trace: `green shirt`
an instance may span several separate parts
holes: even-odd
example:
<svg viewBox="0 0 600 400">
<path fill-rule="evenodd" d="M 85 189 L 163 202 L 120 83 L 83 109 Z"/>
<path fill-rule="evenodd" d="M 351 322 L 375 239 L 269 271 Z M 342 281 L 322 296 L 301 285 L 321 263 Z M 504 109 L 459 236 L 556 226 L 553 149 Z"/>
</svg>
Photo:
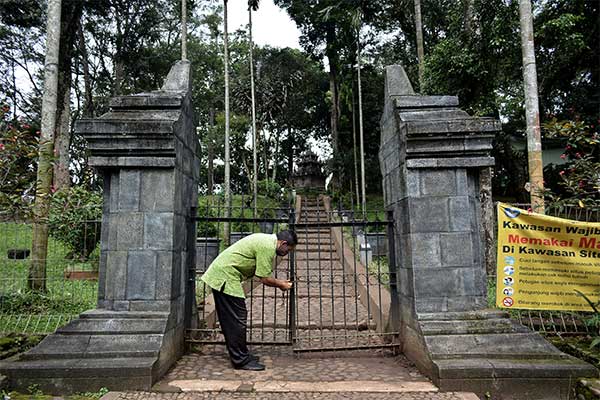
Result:
<svg viewBox="0 0 600 400">
<path fill-rule="evenodd" d="M 220 291 L 225 283 L 223 293 L 236 297 L 245 298 L 241 282 L 254 276 L 262 278 L 271 276 L 273 261 L 276 255 L 277 239 L 276 235 L 272 234 L 256 233 L 243 238 L 227 248 L 212 262 L 208 269 L 200 279 L 213 289 Z"/>
</svg>

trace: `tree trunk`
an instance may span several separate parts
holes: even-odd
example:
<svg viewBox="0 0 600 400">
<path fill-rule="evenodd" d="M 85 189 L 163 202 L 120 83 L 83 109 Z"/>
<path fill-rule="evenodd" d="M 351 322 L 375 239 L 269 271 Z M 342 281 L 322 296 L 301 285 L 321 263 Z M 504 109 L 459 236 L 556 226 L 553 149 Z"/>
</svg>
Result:
<svg viewBox="0 0 600 400">
<path fill-rule="evenodd" d="M 480 203 L 482 214 L 482 233 L 484 241 L 484 254 L 485 266 L 488 276 L 492 276 L 496 274 L 496 250 L 494 236 L 495 227 L 494 226 L 494 210 L 492 194 L 492 168 L 484 168 L 480 170 L 480 175 L 479 179 L 480 183 Z"/>
<path fill-rule="evenodd" d="M 70 186 L 69 166 L 70 162 L 69 151 L 71 136 L 71 131 L 70 98 L 72 82 L 72 69 L 73 51 L 77 38 L 77 32 L 80 25 L 83 8 L 82 4 L 78 2 L 67 2 L 62 5 L 61 16 L 61 38 L 62 44 L 59 51 L 59 80 L 57 92 L 57 99 L 59 107 L 56 116 L 56 121 L 54 151 L 54 187 L 56 190 L 68 187 Z"/>
<path fill-rule="evenodd" d="M 48 229 L 47 220 L 49 209 L 52 179 L 52 161 L 54 138 L 54 132 L 56 124 L 59 50 L 60 46 L 61 8 L 61 0 L 48 0 L 47 33 L 47 45 L 45 61 L 44 82 L 44 91 L 42 102 L 41 135 L 39 145 L 39 154 L 35 203 L 34 208 L 34 219 L 32 245 L 32 258 L 28 278 L 28 287 L 33 290 L 46 291 L 46 267 L 48 236 Z"/>
<path fill-rule="evenodd" d="M 249 15 L 249 50 L 250 72 L 251 93 L 252 135 L 253 161 L 253 173 L 252 177 L 253 197 L 254 218 L 257 218 L 257 182 L 258 168 L 257 164 L 258 160 L 256 144 L 256 110 L 255 95 L 254 74 L 253 51 L 252 24 L 252 7 L 249 7 L 248 11 Z"/>
<path fill-rule="evenodd" d="M 71 182 L 70 178 L 69 169 L 70 158 L 69 153 L 71 137 L 70 122 L 70 114 L 71 110 L 70 101 L 70 90 L 66 90 L 63 95 L 62 104 L 62 110 L 56 114 L 58 121 L 55 137 L 54 152 L 55 150 L 54 175 L 54 188 L 57 190 L 70 187 Z"/>
<path fill-rule="evenodd" d="M 214 176 L 214 148 L 213 137 L 212 137 L 215 124 L 215 109 L 212 105 L 209 111 L 209 132 L 207 135 L 207 159 L 208 163 L 207 172 L 207 187 L 208 185 L 207 191 L 209 196 L 213 196 Z"/>
<path fill-rule="evenodd" d="M 471 37 L 472 33 L 473 8 L 473 0 L 463 0 L 463 21 L 464 33 L 468 36 L 466 37 Z"/>
<path fill-rule="evenodd" d="M 353 156 L 354 176 L 355 180 L 354 184 L 356 193 L 356 206 L 358 207 L 360 203 L 359 185 L 358 170 L 357 150 L 356 135 L 356 118 L 355 103 L 354 90 L 353 88 L 352 97 L 352 121 L 353 143 Z"/>
<path fill-rule="evenodd" d="M 280 142 L 279 135 L 275 135 L 275 151 L 273 154 L 273 160 L 274 162 L 272 174 L 272 182 L 276 182 L 277 170 L 277 162 Z"/>
<path fill-rule="evenodd" d="M 268 183 L 269 178 L 268 177 L 268 142 L 266 134 L 266 132 L 261 126 L 261 131 L 263 134 L 263 157 L 264 167 L 265 183 Z"/>
<path fill-rule="evenodd" d="M 330 23 L 326 33 L 326 52 L 329 64 L 329 76 L 330 90 L 332 98 L 330 119 L 333 155 L 335 163 L 334 168 L 334 176 L 332 184 L 336 186 L 340 179 L 340 174 L 338 162 L 339 152 L 339 137 L 338 126 L 340 115 L 340 108 L 338 74 L 338 57 L 337 53 L 333 47 L 336 38 L 335 27 L 333 23 Z"/>
<path fill-rule="evenodd" d="M 225 102 L 224 106 L 225 110 L 225 156 L 224 187 L 226 215 L 228 217 L 231 216 L 230 167 L 230 115 L 229 92 L 229 60 L 228 37 L 227 6 L 228 0 L 224 0 L 224 73 L 225 95 Z M 224 223 L 224 229 L 225 243 L 226 247 L 230 243 L 229 236 L 230 228 L 229 223 Z"/>
<path fill-rule="evenodd" d="M 424 49 L 423 34 L 422 25 L 421 4 L 421 0 L 414 0 L 415 10 L 415 17 L 416 35 L 417 45 L 418 63 L 419 85 L 419 92 L 422 92 L 424 75 Z"/>
<path fill-rule="evenodd" d="M 292 131 L 290 127 L 288 125 L 288 139 L 290 143 L 290 146 L 288 150 L 288 163 L 287 161 L 288 167 L 288 181 L 290 185 L 293 185 L 293 178 L 294 156 L 294 142 L 292 136 Z"/>
<path fill-rule="evenodd" d="M 360 37 L 360 33 L 358 33 L 357 38 L 357 58 L 358 90 L 359 124 L 359 129 L 361 170 L 361 183 L 362 207 L 363 217 L 365 216 L 366 210 L 366 186 L 365 171 L 364 148 L 363 116 L 362 111 L 362 95 L 361 72 L 361 60 Z"/>
<path fill-rule="evenodd" d="M 187 61 L 187 4 L 187 0 L 181 0 L 181 58 L 183 61 Z"/>
<path fill-rule="evenodd" d="M 92 96 L 91 78 L 89 68 L 87 48 L 85 41 L 83 30 L 81 21 L 78 27 L 78 34 L 79 50 L 81 53 L 83 73 L 84 80 L 85 100 L 83 110 L 83 117 L 93 117 L 94 113 L 93 94 Z"/>
<path fill-rule="evenodd" d="M 543 167 L 539 115 L 539 106 L 535 55 L 534 50 L 534 43 L 533 20 L 530 0 L 519 0 L 519 6 L 523 67 L 525 102 L 527 133 L 530 192 L 531 202 L 533 211 L 539 213 L 544 213 L 543 182 Z"/>
</svg>

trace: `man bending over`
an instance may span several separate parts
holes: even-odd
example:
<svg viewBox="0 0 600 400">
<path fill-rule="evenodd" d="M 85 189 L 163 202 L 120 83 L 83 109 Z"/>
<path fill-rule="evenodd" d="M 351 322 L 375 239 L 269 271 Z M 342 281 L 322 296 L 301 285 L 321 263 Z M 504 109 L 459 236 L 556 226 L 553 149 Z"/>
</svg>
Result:
<svg viewBox="0 0 600 400">
<path fill-rule="evenodd" d="M 212 290 L 218 317 L 232 364 L 237 369 L 260 371 L 265 369 L 264 365 L 259 363 L 257 357 L 249 353 L 246 340 L 247 312 L 244 292 L 242 286 L 242 282 L 255 276 L 265 285 L 278 288 L 285 292 L 293 287 L 290 281 L 277 279 L 271 276 L 275 255 L 285 256 L 294 249 L 298 241 L 295 232 L 286 230 L 276 234 L 267 234 L 257 233 L 247 236 L 225 249 L 211 264 L 201 278 Z"/>
</svg>

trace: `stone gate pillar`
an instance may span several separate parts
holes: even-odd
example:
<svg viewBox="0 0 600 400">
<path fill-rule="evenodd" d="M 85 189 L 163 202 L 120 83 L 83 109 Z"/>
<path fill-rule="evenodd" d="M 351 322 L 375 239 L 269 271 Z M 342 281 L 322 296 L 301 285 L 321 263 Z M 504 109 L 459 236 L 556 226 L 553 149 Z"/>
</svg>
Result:
<svg viewBox="0 0 600 400">
<path fill-rule="evenodd" d="M 89 311 L 46 338 L 35 348 L 26 353 L 16 362 L 0 366 L 14 387 L 26 387 L 36 383 L 40 388 L 60 393 L 91 391 L 104 387 L 112 389 L 149 389 L 184 352 L 186 285 L 194 254 L 195 233 L 185 230 L 191 208 L 197 204 L 197 186 L 199 170 L 198 141 L 195 132 L 191 99 L 190 63 L 181 61 L 173 66 L 161 90 L 113 98 L 110 102 L 110 111 L 99 118 L 78 121 L 75 129 L 89 141 L 89 163 L 102 174 L 104 185 L 104 200 L 101 235 L 98 300 L 97 309 Z"/>
<path fill-rule="evenodd" d="M 454 96 L 416 96 L 402 66 L 391 66 L 386 69 L 384 112 L 381 119 L 381 145 L 379 155 L 382 174 L 386 209 L 393 211 L 395 223 L 396 260 L 400 310 L 400 329 L 404 353 L 443 390 L 469 390 L 480 394 L 493 393 L 495 399 L 567 399 L 572 376 L 595 376 L 596 372 L 591 366 L 560 352 L 538 335 L 511 321 L 506 313 L 499 310 L 486 310 L 487 287 L 480 201 L 480 174 L 495 163 L 490 154 L 495 133 L 501 129 L 501 123 L 494 119 L 472 117 L 458 107 L 458 99 Z"/>
</svg>

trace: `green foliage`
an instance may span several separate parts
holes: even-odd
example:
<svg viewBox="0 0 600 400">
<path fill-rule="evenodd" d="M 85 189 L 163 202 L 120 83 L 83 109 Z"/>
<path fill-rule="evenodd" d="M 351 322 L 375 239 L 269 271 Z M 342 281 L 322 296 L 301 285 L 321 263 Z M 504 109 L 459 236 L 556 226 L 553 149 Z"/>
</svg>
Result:
<svg viewBox="0 0 600 400">
<path fill-rule="evenodd" d="M 204 199 L 200 198 L 199 205 L 197 211 L 197 216 L 201 219 L 197 223 L 196 227 L 197 231 L 197 237 L 216 237 L 218 233 L 218 229 L 216 223 L 203 220 L 203 218 L 208 218 L 217 216 L 209 202 L 200 201 Z"/>
<path fill-rule="evenodd" d="M 38 344 L 44 337 L 37 335 L 28 335 L 11 333 L 5 336 L 0 337 L 0 359 L 4 359 L 12 356 L 12 355 L 26 351 Z"/>
<path fill-rule="evenodd" d="M 270 181 L 265 180 L 261 180 L 257 182 L 257 189 L 259 194 L 275 200 L 280 200 L 282 191 L 280 185 L 276 182 L 269 180 Z"/>
<path fill-rule="evenodd" d="M 600 137 L 597 128 L 580 120 L 566 120 L 560 121 L 553 117 L 549 122 L 545 123 L 543 127 L 546 137 L 565 140 L 566 144 L 565 150 L 561 157 L 566 160 L 566 164 L 548 167 L 545 171 L 548 183 L 546 195 L 550 201 L 548 206 L 557 207 L 568 204 L 577 204 L 581 207 L 595 208 L 600 207 Z M 548 176 L 554 178 L 549 180 Z"/>
<path fill-rule="evenodd" d="M 8 120 L 8 106 L 3 106 L 0 110 L 0 209 L 11 214 L 26 214 L 30 204 L 28 196 L 32 195 L 34 188 L 36 173 L 38 139 L 36 130 L 30 125 L 20 120 Z"/>
<path fill-rule="evenodd" d="M 595 303 L 587 296 L 579 290 L 575 290 L 578 296 L 583 297 L 590 306 L 593 311 L 593 313 L 585 319 L 585 325 L 592 327 L 595 334 L 590 345 L 590 349 L 600 345 L 600 301 Z"/>
<path fill-rule="evenodd" d="M 65 302 L 64 298 L 58 297 L 54 294 L 43 293 L 38 291 L 31 291 L 25 290 L 14 293 L 7 294 L 2 297 L 2 304 L 0 308 L 1 312 L 7 314 L 77 314 L 83 311 L 93 308 L 94 304 L 90 302 L 88 298 L 82 297 Z"/>
<path fill-rule="evenodd" d="M 51 210 L 48 222 L 51 236 L 60 241 L 71 249 L 73 257 L 86 260 L 95 249 L 100 239 L 100 221 L 102 214 L 102 194 L 78 186 L 58 191 L 52 196 Z"/>
</svg>

